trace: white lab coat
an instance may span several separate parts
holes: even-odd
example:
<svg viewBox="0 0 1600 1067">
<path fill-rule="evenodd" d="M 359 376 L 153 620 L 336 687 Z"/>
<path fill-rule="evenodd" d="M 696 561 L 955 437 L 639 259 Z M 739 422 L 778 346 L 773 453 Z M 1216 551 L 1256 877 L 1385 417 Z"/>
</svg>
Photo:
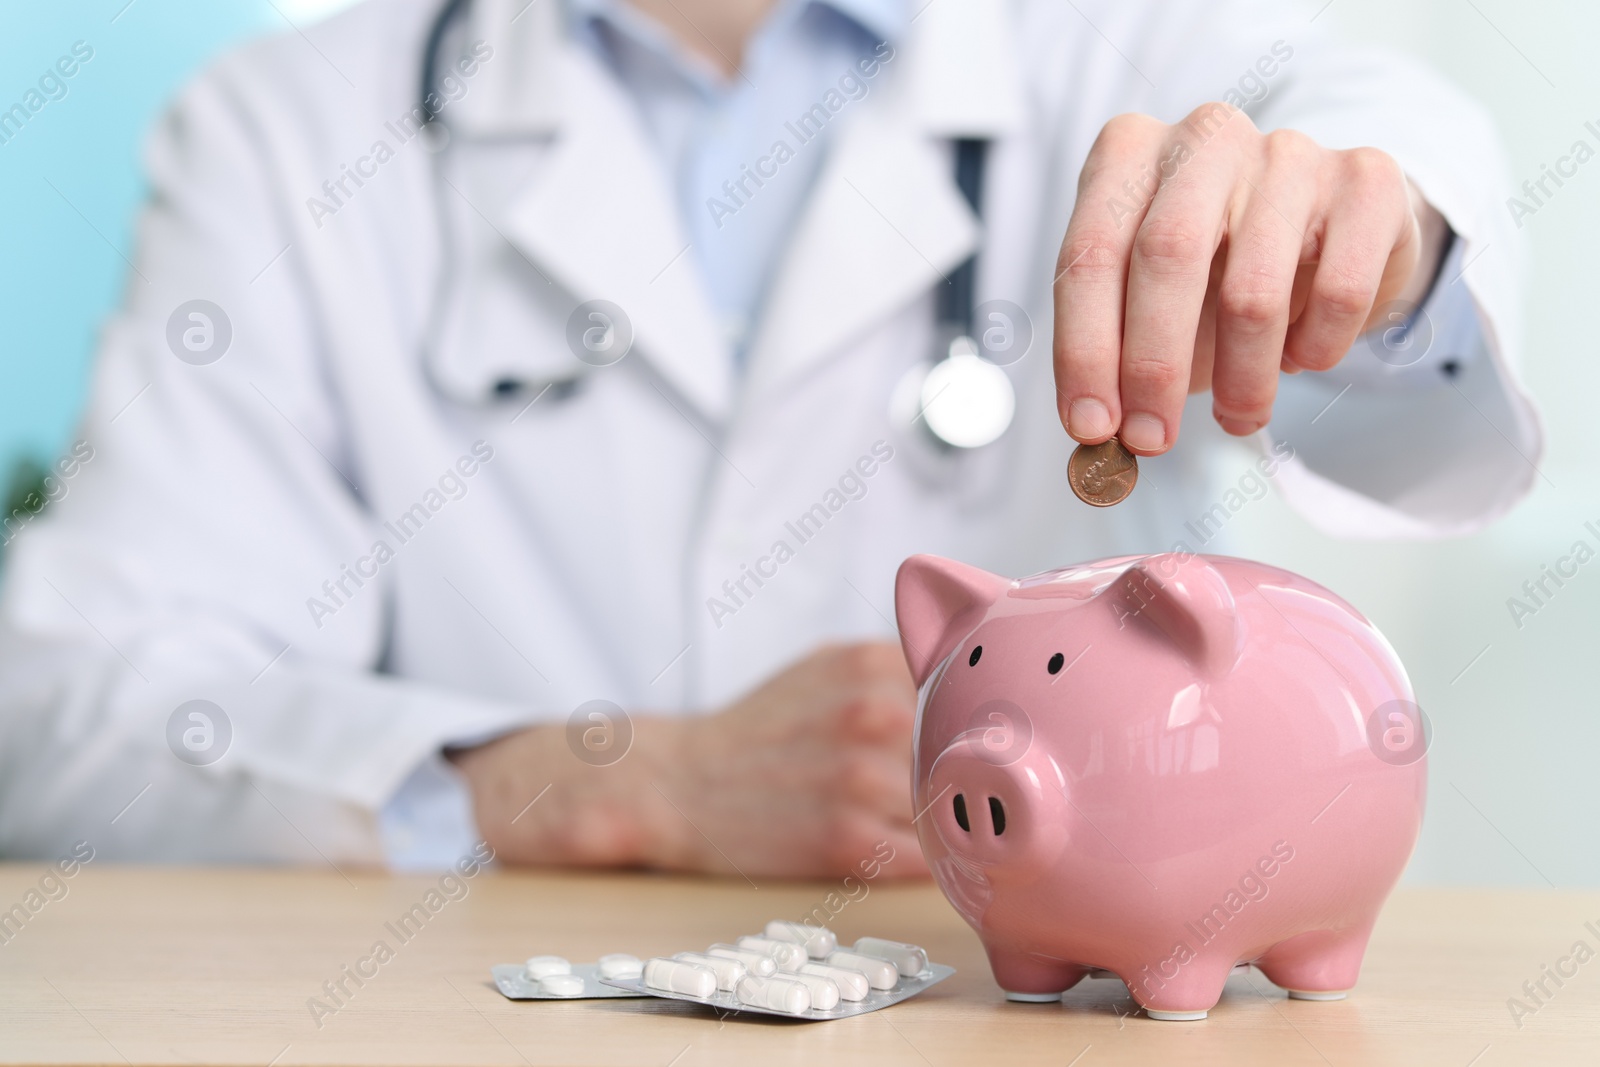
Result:
<svg viewBox="0 0 1600 1067">
<path fill-rule="evenodd" d="M 1247 6 L 1192 2 L 938 0 L 925 8 L 870 95 L 845 113 L 739 372 L 692 265 L 668 179 L 627 98 L 598 61 L 563 36 L 552 0 L 477 0 L 462 38 L 493 48 L 445 111 L 452 147 L 440 157 L 386 127 L 414 105 L 421 40 L 438 0 L 365 3 L 313 29 L 255 43 L 224 59 L 183 93 L 148 150 L 153 188 L 123 309 L 106 327 L 83 435 L 95 453 L 67 483 L 68 495 L 18 538 L 7 564 L 0 671 L 0 847 L 13 854 L 51 854 L 82 836 L 108 857 L 382 861 L 376 812 L 441 743 L 566 716 L 597 697 L 639 713 L 712 710 L 825 640 L 892 635 L 891 578 L 907 554 L 932 551 L 1018 575 L 1086 558 L 1202 543 L 1185 524 L 1220 501 L 1208 397 L 1191 404 L 1178 445 L 1117 509 L 1090 510 L 1068 492 L 1049 364 L 1051 277 L 1083 157 L 1106 119 L 1137 110 L 1171 121 L 1238 86 L 1278 39 L 1294 51 L 1268 78 L 1257 123 L 1298 127 L 1328 146 L 1377 145 L 1394 154 L 1461 237 L 1457 260 L 1485 326 L 1463 343 L 1453 384 L 1430 358 L 1387 376 L 1372 361 L 1284 381 L 1278 417 L 1259 443 L 1295 453 L 1271 479 L 1313 525 L 1357 537 L 1419 537 L 1469 531 L 1504 511 L 1528 488 L 1540 447 L 1538 423 L 1512 371 L 1516 287 L 1494 135 L 1482 114 L 1439 81 L 1394 59 L 1326 47 L 1307 26 L 1268 27 Z M 979 246 L 979 299 L 1008 298 L 1028 309 L 1037 336 L 1011 373 L 1020 403 L 1012 431 L 982 452 L 951 460 L 887 418 L 894 383 L 930 350 L 936 280 Z M 564 335 L 574 305 L 599 297 L 624 307 L 637 337 L 627 358 L 601 369 L 576 360 Z M 165 336 L 174 308 L 200 297 L 224 308 L 234 335 L 222 359 L 201 367 L 175 359 Z M 168 751 L 167 718 L 192 698 L 223 707 L 233 732 L 224 758 L 193 768 Z M 952 182 L 949 137 L 992 138 L 982 226 Z M 369 174 L 331 216 L 307 206 L 347 165 Z M 822 529 L 802 541 L 792 525 L 810 511 Z M 1222 461 L 1225 484 L 1251 464 L 1238 456 Z M 514 397 L 494 393 L 506 378 L 532 383 Z M 385 527 L 410 511 L 410 538 Z M 383 139 L 394 158 L 363 162 Z"/>
</svg>

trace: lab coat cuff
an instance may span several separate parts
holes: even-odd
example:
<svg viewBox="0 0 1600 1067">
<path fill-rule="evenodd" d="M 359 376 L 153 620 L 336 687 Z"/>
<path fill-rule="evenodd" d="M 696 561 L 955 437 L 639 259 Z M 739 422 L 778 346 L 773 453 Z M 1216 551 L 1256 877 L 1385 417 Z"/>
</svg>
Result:
<svg viewBox="0 0 1600 1067">
<path fill-rule="evenodd" d="M 406 871 L 444 870 L 452 866 L 460 857 L 469 853 L 479 838 L 474 818 L 470 790 L 465 780 L 437 751 L 421 762 L 379 812 L 378 819 L 384 854 L 391 869 Z"/>
<path fill-rule="evenodd" d="M 1527 493 L 1539 475 L 1542 440 L 1536 416 L 1513 380 L 1488 331 L 1461 332 L 1463 348 L 1443 352 L 1424 382 L 1393 380 L 1382 386 L 1307 374 L 1284 377 L 1271 424 L 1257 436 L 1263 448 L 1279 455 L 1289 451 L 1276 480 L 1286 500 L 1316 528 L 1330 536 L 1348 539 L 1424 539 L 1473 533 L 1505 513 Z"/>
<path fill-rule="evenodd" d="M 1508 349 L 1518 330 L 1517 259 L 1508 222 L 1491 203 L 1478 206 L 1458 182 L 1402 159 L 1407 173 L 1457 236 L 1421 312 L 1386 344 L 1381 334 L 1362 338 L 1347 359 L 1332 371 L 1282 376 L 1272 421 L 1258 437 L 1262 445 L 1285 458 L 1277 481 L 1286 500 L 1315 527 L 1331 536 L 1352 539 L 1417 539 L 1462 535 L 1482 528 L 1514 507 L 1540 476 L 1543 436 L 1538 417 L 1520 381 Z"/>
</svg>

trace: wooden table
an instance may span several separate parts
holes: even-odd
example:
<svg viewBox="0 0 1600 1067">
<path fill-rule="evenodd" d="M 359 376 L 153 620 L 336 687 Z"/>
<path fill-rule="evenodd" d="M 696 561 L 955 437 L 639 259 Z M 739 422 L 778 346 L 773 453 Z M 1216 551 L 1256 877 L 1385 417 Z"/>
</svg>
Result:
<svg viewBox="0 0 1600 1067">
<path fill-rule="evenodd" d="M 615 950 L 647 956 L 696 947 L 757 929 L 769 917 L 803 915 L 839 887 L 648 876 L 481 873 L 402 944 L 390 927 L 434 886 L 437 879 L 307 870 L 145 869 L 92 864 L 0 947 L 0 1063 L 441 1064 L 835 1065 L 1074 1064 L 1474 1065 L 1600 1064 L 1600 958 L 1587 961 L 1519 1030 L 1506 1002 L 1581 939 L 1600 950 L 1600 894 L 1405 889 L 1393 898 L 1379 925 L 1359 988 L 1343 1003 L 1290 1002 L 1256 972 L 1232 979 L 1222 1003 L 1201 1023 L 1158 1023 L 1141 1016 L 1118 981 L 1084 982 L 1058 1005 L 1007 1004 L 992 979 L 977 940 L 930 885 L 874 885 L 831 923 L 844 939 L 871 933 L 919 943 L 959 973 L 913 1001 L 855 1018 L 819 1024 L 736 1016 L 720 1020 L 708 1010 L 661 1000 L 510 1002 L 489 982 L 489 965 L 547 952 L 582 961 Z M 362 968 L 378 972 L 319 1025 L 307 1003 L 383 939 L 394 958 Z M 8 908 L 39 882 L 42 866 L 0 864 L 0 909 Z"/>
</svg>

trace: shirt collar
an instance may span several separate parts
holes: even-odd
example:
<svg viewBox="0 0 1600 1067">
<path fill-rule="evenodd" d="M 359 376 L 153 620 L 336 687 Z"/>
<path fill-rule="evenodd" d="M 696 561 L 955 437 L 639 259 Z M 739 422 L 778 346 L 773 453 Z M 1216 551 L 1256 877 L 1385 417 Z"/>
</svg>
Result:
<svg viewBox="0 0 1600 1067">
<path fill-rule="evenodd" d="M 778 0 L 766 23 L 790 21 L 809 5 L 831 9 L 877 39 L 898 45 L 903 39 L 911 22 L 908 0 Z M 631 7 L 623 0 L 564 0 L 572 25 L 582 25 L 602 21 L 655 48 L 676 45 L 654 21 Z"/>
<path fill-rule="evenodd" d="M 1015 59 L 1019 45 L 1010 4 L 990 0 L 936 0 L 923 6 L 913 22 L 915 0 L 803 0 L 807 3 L 849 4 L 855 17 L 872 18 L 875 32 L 890 30 L 888 39 L 905 58 L 896 60 L 896 77 L 902 86 L 901 120 L 933 136 L 1000 136 L 1022 130 L 1025 93 Z M 594 54 L 579 37 L 594 37 L 593 19 L 585 32 L 576 25 L 576 4 L 610 4 L 616 0 L 553 0 L 528 4 L 527 0 L 475 0 L 470 18 L 470 39 L 495 40 L 495 55 L 509 57 L 486 65 L 469 94 L 452 105 L 450 122 L 468 136 L 502 136 L 556 132 L 583 107 L 564 95 L 562 86 L 574 77 L 573 62 L 582 53 Z"/>
<path fill-rule="evenodd" d="M 863 29 L 876 38 L 894 44 L 901 43 L 910 24 L 909 4 L 904 0 L 811 0 L 818 5 L 830 7 L 855 22 Z"/>
</svg>

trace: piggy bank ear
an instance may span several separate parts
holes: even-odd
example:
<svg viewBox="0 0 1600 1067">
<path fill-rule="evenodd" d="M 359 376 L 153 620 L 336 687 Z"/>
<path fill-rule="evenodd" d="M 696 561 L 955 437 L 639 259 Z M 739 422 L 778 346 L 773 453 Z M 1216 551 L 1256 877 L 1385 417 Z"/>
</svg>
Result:
<svg viewBox="0 0 1600 1067">
<path fill-rule="evenodd" d="M 1236 603 L 1223 575 L 1203 557 L 1168 553 L 1147 557 L 1124 571 L 1101 595 L 1115 613 L 1123 626 L 1147 626 L 1172 644 L 1195 665 L 1216 676 L 1229 672 L 1239 658 L 1240 630 Z"/>
<path fill-rule="evenodd" d="M 1010 580 L 971 566 L 931 555 L 917 555 L 904 560 L 897 573 L 895 592 L 895 607 L 903 651 L 918 688 L 981 619 L 993 602 L 1012 584 Z"/>
</svg>

